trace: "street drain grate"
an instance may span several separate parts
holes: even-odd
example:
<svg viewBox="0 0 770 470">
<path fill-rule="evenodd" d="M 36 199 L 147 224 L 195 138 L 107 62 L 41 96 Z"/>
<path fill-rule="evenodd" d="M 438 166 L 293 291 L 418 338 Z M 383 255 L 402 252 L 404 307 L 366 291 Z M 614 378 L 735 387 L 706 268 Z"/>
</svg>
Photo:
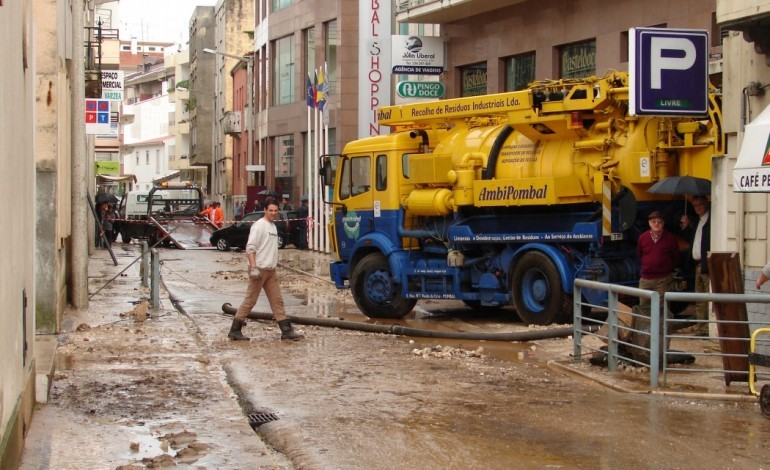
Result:
<svg viewBox="0 0 770 470">
<path fill-rule="evenodd" d="M 255 429 L 261 425 L 269 422 L 278 420 L 279 419 L 276 414 L 272 413 L 257 413 L 248 415 L 248 420 L 251 427 Z"/>
</svg>

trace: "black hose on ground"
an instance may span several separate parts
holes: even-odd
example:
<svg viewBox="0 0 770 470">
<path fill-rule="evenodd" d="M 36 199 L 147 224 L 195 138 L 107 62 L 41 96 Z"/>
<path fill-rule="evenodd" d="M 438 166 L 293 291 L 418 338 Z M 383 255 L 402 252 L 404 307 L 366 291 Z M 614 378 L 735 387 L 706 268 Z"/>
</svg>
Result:
<svg viewBox="0 0 770 470">
<path fill-rule="evenodd" d="M 574 332 L 573 328 L 566 327 L 538 330 L 530 330 L 518 332 L 500 333 L 456 332 L 439 331 L 407 327 L 399 325 L 380 325 L 325 318 L 287 316 L 292 323 L 325 327 L 329 327 L 374 333 L 433 338 L 477 340 L 515 342 L 523 342 L 544 339 L 570 337 Z M 272 314 L 251 311 L 248 315 L 249 320 L 273 320 Z M 235 315 L 237 309 L 228 303 L 224 303 L 221 308 L 226 315 Z M 594 325 L 584 327 L 584 331 L 595 331 L 599 329 Z"/>
</svg>

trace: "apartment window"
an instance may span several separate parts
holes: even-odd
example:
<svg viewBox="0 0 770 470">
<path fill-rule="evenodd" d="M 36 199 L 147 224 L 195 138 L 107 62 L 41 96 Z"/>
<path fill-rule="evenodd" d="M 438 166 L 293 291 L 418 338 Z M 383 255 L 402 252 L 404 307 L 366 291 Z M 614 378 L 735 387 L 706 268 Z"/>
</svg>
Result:
<svg viewBox="0 0 770 470">
<path fill-rule="evenodd" d="M 146 152 L 146 160 L 145 164 L 149 166 L 150 164 L 150 153 L 148 149 Z"/>
<path fill-rule="evenodd" d="M 589 40 L 584 42 L 561 46 L 559 49 L 560 69 L 560 78 L 582 78 L 594 75 L 596 74 L 596 44 L 595 40 Z"/>
<path fill-rule="evenodd" d="M 161 153 L 160 149 L 156 149 L 156 173 L 160 174 L 162 172 L 161 163 Z"/>
<path fill-rule="evenodd" d="M 274 141 L 275 149 L 275 189 L 278 193 L 283 195 L 291 193 L 294 186 L 294 139 L 293 135 L 276 136 Z"/>
<path fill-rule="evenodd" d="M 138 167 L 140 163 L 140 158 L 138 150 L 135 154 L 135 165 Z"/>
<path fill-rule="evenodd" d="M 531 52 L 510 57 L 504 60 L 505 66 L 505 91 L 515 91 L 527 88 L 528 84 L 535 80 L 535 53 Z"/>
<path fill-rule="evenodd" d="M 461 68 L 461 96 L 464 97 L 484 95 L 487 94 L 487 68 L 486 63 L 480 63 L 467 66 Z"/>
<path fill-rule="evenodd" d="M 273 101 L 274 105 L 280 105 L 292 103 L 295 99 L 294 82 L 294 77 L 293 36 L 288 36 L 275 41 L 275 61 L 273 62 L 274 91 Z"/>
<path fill-rule="evenodd" d="M 338 24 L 336 20 L 325 23 L 326 34 L 325 56 L 327 69 L 326 70 L 325 79 L 328 85 L 328 94 L 336 94 L 337 90 L 336 79 L 337 75 L 337 52 L 339 45 L 339 37 Z"/>
<path fill-rule="evenodd" d="M 276 11 L 287 7 L 293 4 L 294 0 L 272 0 L 272 7 L 273 11 Z"/>
</svg>

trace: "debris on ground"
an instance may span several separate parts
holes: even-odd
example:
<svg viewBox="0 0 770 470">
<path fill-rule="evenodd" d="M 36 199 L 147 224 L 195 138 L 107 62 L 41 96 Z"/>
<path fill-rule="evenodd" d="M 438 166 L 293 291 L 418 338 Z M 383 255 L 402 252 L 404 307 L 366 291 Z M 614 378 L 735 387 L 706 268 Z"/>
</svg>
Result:
<svg viewBox="0 0 770 470">
<path fill-rule="evenodd" d="M 436 346 L 429 347 L 422 349 L 413 349 L 412 353 L 416 356 L 424 358 L 433 357 L 450 359 L 453 358 L 485 358 L 484 352 L 484 348 L 480 347 L 473 351 L 465 350 L 461 348 L 438 345 Z"/>
</svg>

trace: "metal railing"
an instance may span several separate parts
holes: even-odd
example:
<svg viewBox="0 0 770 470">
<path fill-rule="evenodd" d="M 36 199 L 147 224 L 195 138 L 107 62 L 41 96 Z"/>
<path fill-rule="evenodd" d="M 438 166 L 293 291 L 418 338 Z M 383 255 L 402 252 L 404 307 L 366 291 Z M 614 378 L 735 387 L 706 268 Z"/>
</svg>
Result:
<svg viewBox="0 0 770 470">
<path fill-rule="evenodd" d="M 584 350 L 592 351 L 596 354 L 606 354 L 607 364 L 610 371 L 615 371 L 621 361 L 650 368 L 650 388 L 658 388 L 661 372 L 664 385 L 668 371 L 692 373 L 722 373 L 748 376 L 748 370 L 732 370 L 714 367 L 706 368 L 698 367 L 674 368 L 670 366 L 675 356 L 684 352 L 661 347 L 673 341 L 725 340 L 750 342 L 750 337 L 699 336 L 683 335 L 676 332 L 684 324 L 746 324 L 749 329 L 770 325 L 770 322 L 749 321 L 684 319 L 674 317 L 669 309 L 672 302 L 770 303 L 770 295 L 756 294 L 716 294 L 673 292 L 666 293 L 663 300 L 665 317 L 661 318 L 661 303 L 657 292 L 625 286 L 578 279 L 574 284 L 574 323 L 573 350 L 575 361 L 579 361 Z M 581 301 L 583 288 L 606 292 L 608 296 L 608 306 L 592 305 Z M 619 300 L 620 294 L 649 302 L 649 316 L 638 308 L 633 309 L 625 308 Z M 717 352 L 695 351 L 685 353 L 694 357 L 718 357 L 722 359 L 733 357 L 748 358 L 748 354 L 730 354 L 721 351 Z M 587 337 L 596 337 L 606 344 L 606 351 L 586 343 Z M 584 325 L 601 327 L 595 332 L 583 331 Z M 606 319 L 601 318 L 597 313 L 606 313 Z M 583 314 L 588 310 L 592 310 L 592 314 Z"/>
</svg>

